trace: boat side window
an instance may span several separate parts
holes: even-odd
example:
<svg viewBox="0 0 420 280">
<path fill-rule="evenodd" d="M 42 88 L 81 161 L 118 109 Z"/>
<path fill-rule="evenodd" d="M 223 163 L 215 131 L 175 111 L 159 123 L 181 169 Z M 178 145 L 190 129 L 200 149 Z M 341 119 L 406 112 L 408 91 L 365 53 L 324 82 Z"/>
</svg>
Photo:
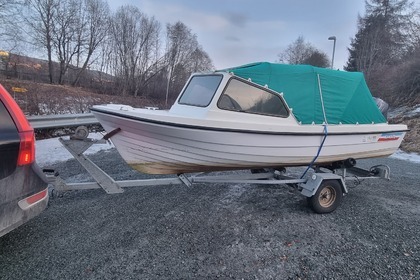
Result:
<svg viewBox="0 0 420 280">
<path fill-rule="evenodd" d="M 251 84 L 232 78 L 218 101 L 218 107 L 222 109 L 251 113 L 284 117 L 288 117 L 288 111 L 280 96 L 261 87 L 257 87 Z"/>
<path fill-rule="evenodd" d="M 190 105 L 194 106 L 205 107 L 209 105 L 223 77 L 222 75 L 200 75 L 198 76 L 193 76 L 181 96 L 179 100 L 179 104 Z"/>
</svg>

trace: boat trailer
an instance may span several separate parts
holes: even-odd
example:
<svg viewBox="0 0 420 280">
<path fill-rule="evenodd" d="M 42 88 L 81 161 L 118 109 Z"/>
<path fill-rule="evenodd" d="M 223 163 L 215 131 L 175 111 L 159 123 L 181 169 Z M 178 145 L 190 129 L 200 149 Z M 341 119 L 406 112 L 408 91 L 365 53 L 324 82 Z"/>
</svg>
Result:
<svg viewBox="0 0 420 280">
<path fill-rule="evenodd" d="M 367 170 L 354 166 L 356 162 L 352 159 L 324 166 L 313 166 L 310 172 L 304 176 L 300 177 L 288 175 L 286 170 L 262 169 L 253 170 L 248 174 L 208 175 L 210 173 L 186 174 L 177 174 L 176 177 L 148 179 L 116 181 L 83 154 L 90 146 L 98 144 L 107 144 L 112 134 L 108 133 L 101 139 L 94 139 L 88 138 L 89 131 L 84 127 L 78 127 L 73 135 L 68 139 L 58 138 L 62 144 L 92 177 L 96 182 L 74 183 L 67 183 L 53 170 L 43 169 L 49 181 L 54 187 L 54 191 L 60 192 L 74 190 L 102 189 L 109 194 L 124 193 L 123 188 L 143 186 L 166 185 L 175 185 L 182 184 L 191 188 L 194 184 L 209 183 L 226 183 L 272 185 L 286 184 L 297 189 L 307 198 L 309 206 L 317 213 L 329 213 L 335 210 L 341 203 L 343 195 L 348 194 L 347 181 L 359 182 L 365 179 L 390 179 L 390 168 L 385 165 L 374 166 Z"/>
</svg>

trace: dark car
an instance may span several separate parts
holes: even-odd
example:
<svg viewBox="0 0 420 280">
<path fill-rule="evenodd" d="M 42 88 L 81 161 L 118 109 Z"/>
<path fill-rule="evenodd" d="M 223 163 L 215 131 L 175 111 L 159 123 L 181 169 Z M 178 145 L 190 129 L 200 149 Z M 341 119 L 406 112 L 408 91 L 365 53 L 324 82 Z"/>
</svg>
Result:
<svg viewBox="0 0 420 280">
<path fill-rule="evenodd" d="M 34 130 L 30 125 L 22 111 L 15 101 L 5 89 L 0 84 L 0 237 L 19 226 L 41 213 L 46 207 L 48 203 L 48 186 L 47 179 L 36 163 L 35 160 L 35 143 Z"/>
</svg>

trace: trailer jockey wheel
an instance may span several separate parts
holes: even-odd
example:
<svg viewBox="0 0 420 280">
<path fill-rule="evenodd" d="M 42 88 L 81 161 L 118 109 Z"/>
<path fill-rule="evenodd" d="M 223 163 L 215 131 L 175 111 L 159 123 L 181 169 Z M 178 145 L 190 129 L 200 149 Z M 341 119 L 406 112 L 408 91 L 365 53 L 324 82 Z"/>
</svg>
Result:
<svg viewBox="0 0 420 280">
<path fill-rule="evenodd" d="M 81 126 L 77 127 L 73 136 L 71 137 L 72 139 L 83 140 L 87 138 L 89 134 L 89 129 L 85 126 Z"/>
<path fill-rule="evenodd" d="M 340 183 L 336 180 L 327 180 L 323 181 L 314 195 L 314 196 L 308 198 L 308 202 L 310 207 L 317 213 L 329 213 L 334 211 L 341 203 L 343 195 L 342 189 Z"/>
</svg>

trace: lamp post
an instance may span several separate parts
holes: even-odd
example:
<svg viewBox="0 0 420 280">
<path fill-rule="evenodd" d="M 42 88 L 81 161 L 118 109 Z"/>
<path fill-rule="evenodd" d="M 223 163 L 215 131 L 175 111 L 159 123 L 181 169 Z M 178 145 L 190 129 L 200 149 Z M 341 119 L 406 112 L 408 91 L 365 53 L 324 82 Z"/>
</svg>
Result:
<svg viewBox="0 0 420 280">
<path fill-rule="evenodd" d="M 331 36 L 327 39 L 329 40 L 333 40 L 334 41 L 333 50 L 332 56 L 331 69 L 333 69 L 334 61 L 335 50 L 336 44 L 336 36 Z"/>
</svg>

